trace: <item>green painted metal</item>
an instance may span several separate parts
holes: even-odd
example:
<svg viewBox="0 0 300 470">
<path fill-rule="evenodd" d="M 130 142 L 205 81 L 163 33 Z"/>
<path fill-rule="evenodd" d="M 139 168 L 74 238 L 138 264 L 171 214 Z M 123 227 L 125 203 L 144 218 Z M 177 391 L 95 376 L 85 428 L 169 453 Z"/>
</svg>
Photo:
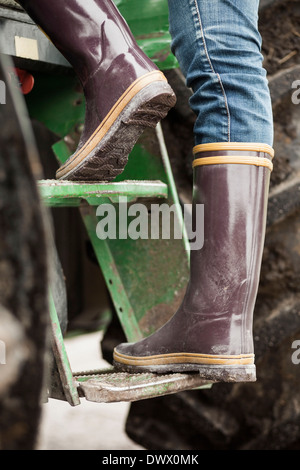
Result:
<svg viewBox="0 0 300 470">
<path fill-rule="evenodd" d="M 187 280 L 187 261 L 184 255 L 181 240 L 145 240 L 141 239 L 135 240 L 128 238 L 124 240 L 106 240 L 108 250 L 114 263 L 109 266 L 103 266 L 102 271 L 104 276 L 108 281 L 108 289 L 111 277 L 109 272 L 113 270 L 114 276 L 113 281 L 122 286 L 121 291 L 126 293 L 140 330 L 141 334 L 136 335 L 134 331 L 124 323 L 124 318 L 115 302 L 116 310 L 128 341 L 136 341 L 141 336 L 147 336 L 155 331 L 167 321 L 175 312 L 186 288 Z M 95 249 L 100 260 L 103 251 L 98 243 Z M 115 291 L 116 299 L 121 294 Z M 114 292 L 110 288 L 113 299 Z"/>
<path fill-rule="evenodd" d="M 172 237 L 168 240 L 136 239 L 113 239 L 99 240 L 96 234 L 96 228 L 99 220 L 96 216 L 96 207 L 80 205 L 81 214 L 92 244 L 125 335 L 129 341 L 135 341 L 157 330 L 176 310 L 185 290 L 188 281 L 189 247 L 182 219 L 182 214 L 161 128 L 144 133 L 130 155 L 128 164 L 123 173 L 112 183 L 101 183 L 93 189 L 105 188 L 116 189 L 119 185 L 119 192 L 111 192 L 107 199 L 108 194 L 104 192 L 101 197 L 89 197 L 89 190 L 93 185 L 84 185 L 65 182 L 61 184 L 57 182 L 40 184 L 44 200 L 54 195 L 51 205 L 78 205 L 84 198 L 92 206 L 96 203 L 113 203 L 118 224 L 120 207 L 117 197 L 128 194 L 140 202 L 149 204 L 149 226 L 151 215 L 151 203 L 159 203 L 157 196 L 164 197 L 164 203 L 175 208 L 176 215 L 182 225 L 183 233 L 182 239 L 176 240 Z M 65 153 L 64 149 L 56 154 L 57 159 L 64 163 Z M 158 192 L 153 190 L 152 184 L 156 185 Z M 145 177 L 152 181 L 145 182 Z M 119 225 L 116 232 L 119 233 Z"/>
<path fill-rule="evenodd" d="M 84 184 L 51 180 L 38 182 L 40 193 L 45 205 L 53 207 L 77 206 L 90 239 L 103 274 L 115 308 L 128 341 L 136 341 L 156 330 L 173 315 L 181 301 L 188 281 L 189 263 L 189 247 L 183 223 L 181 209 L 160 124 L 155 131 L 146 132 L 133 149 L 124 172 L 111 183 Z M 67 74 L 46 73 L 35 72 L 35 88 L 26 98 L 30 117 L 42 123 L 57 136 L 57 141 L 53 146 L 53 151 L 60 164 L 65 162 L 76 149 L 83 127 L 85 115 L 85 101 L 81 87 L 72 70 L 66 68 Z M 134 202 L 141 202 L 149 207 L 149 220 L 151 216 L 151 204 L 163 201 L 170 207 L 175 206 L 175 214 L 181 223 L 183 234 L 183 239 L 140 239 L 134 240 L 129 237 L 101 240 L 97 237 L 97 205 L 109 203 L 116 210 L 117 220 L 121 209 L 119 197 L 126 197 L 128 206 Z M 169 30 L 167 0 L 114 0 L 127 21 L 141 48 L 162 70 L 179 67 L 170 49 L 171 41 Z M 54 301 L 50 291 L 49 304 L 52 332 L 53 351 L 66 400 L 73 406 L 80 404 L 77 384 L 89 382 L 83 378 L 73 377 Z M 148 384 L 148 396 L 164 395 L 180 389 L 179 380 L 173 375 L 171 382 Z M 144 384 L 139 383 L 140 376 L 129 374 L 128 390 L 133 391 L 132 382 L 141 392 L 137 399 L 148 398 Z M 121 377 L 117 377 L 117 386 Z"/>
<path fill-rule="evenodd" d="M 123 173 L 112 182 L 94 185 L 79 184 L 67 182 L 40 182 L 39 187 L 45 204 L 58 207 L 65 206 L 78 206 L 97 259 L 125 334 L 129 341 L 135 341 L 154 332 L 173 315 L 182 300 L 188 280 L 189 264 L 189 247 L 182 219 L 182 215 L 167 151 L 165 146 L 161 126 L 154 130 L 150 130 L 144 133 L 135 146 L 129 157 L 129 161 Z M 82 90 L 73 74 L 52 76 L 39 73 L 35 75 L 35 88 L 26 98 L 30 116 L 45 124 L 47 128 L 57 136 L 57 141 L 53 146 L 53 152 L 59 162 L 63 163 L 75 150 L 81 133 L 85 115 L 85 104 Z M 96 228 L 99 220 L 96 214 L 97 205 L 109 202 L 115 209 L 118 221 L 121 208 L 117 199 L 122 195 L 127 197 L 128 204 L 134 201 L 149 205 L 149 221 L 151 217 L 151 204 L 163 201 L 169 207 L 175 207 L 175 215 L 180 221 L 183 232 L 183 239 L 176 239 L 171 235 L 170 239 L 140 239 L 123 238 L 100 240 L 97 236 Z M 139 44 L 162 70 L 178 66 L 170 50 L 170 37 L 168 31 L 168 9 L 166 0 L 114 0 L 121 12 L 127 20 Z"/>
<path fill-rule="evenodd" d="M 97 259 L 105 278 L 107 287 L 110 292 L 116 311 L 121 323 L 124 332 L 129 341 L 135 341 L 143 337 L 136 318 L 136 314 L 128 296 L 126 288 L 124 285 L 118 269 L 118 264 L 115 259 L 114 254 L 111 250 L 110 244 L 105 240 L 101 240 L 97 237 L 96 228 L 98 221 L 95 208 L 90 206 L 82 206 L 80 209 L 83 220 Z"/>
<path fill-rule="evenodd" d="M 128 341 L 134 341 L 153 332 L 167 320 L 175 311 L 187 284 L 189 259 L 188 242 L 184 230 L 181 210 L 166 149 L 160 127 L 156 131 L 149 131 L 142 136 L 129 158 L 129 162 L 124 171 L 113 183 L 101 183 L 94 186 L 69 183 L 48 182 L 40 184 L 44 202 L 48 197 L 55 196 L 50 205 L 78 205 L 84 198 L 90 205 L 113 202 L 118 222 L 120 208 L 117 197 L 127 194 L 135 198 L 139 195 L 138 202 L 152 203 L 159 203 L 157 196 L 164 197 L 164 202 L 170 206 L 174 206 L 183 228 L 183 239 L 153 240 L 131 239 L 101 240 L 97 238 L 96 229 L 99 220 L 96 216 L 96 207 L 88 207 L 81 204 L 81 214 L 116 310 Z M 90 198 L 89 192 L 91 188 L 97 191 L 105 189 L 100 198 Z M 55 155 L 59 160 L 64 161 L 65 153 Z M 152 180 L 145 183 L 145 177 Z M 113 192 L 107 194 L 106 189 Z"/>
<path fill-rule="evenodd" d="M 68 181 L 42 180 L 38 182 L 38 187 L 43 201 L 46 206 L 54 207 L 67 206 L 79 206 L 84 199 L 91 205 L 97 206 L 104 202 L 111 202 L 118 201 L 120 197 L 126 197 L 128 202 L 132 201 L 140 197 L 147 197 L 166 198 L 168 195 L 168 185 L 159 181 L 128 181 L 109 183 L 79 183 Z"/>
<path fill-rule="evenodd" d="M 61 378 L 61 382 L 65 395 L 66 399 L 71 406 L 76 406 L 80 404 L 80 400 L 76 384 L 74 380 L 73 375 L 69 361 L 67 352 L 65 346 L 55 305 L 51 292 L 49 292 L 49 309 L 51 322 L 52 336 L 52 348 L 56 362 L 59 373 Z"/>
<path fill-rule="evenodd" d="M 128 237 L 124 239 L 118 238 L 99 241 L 94 237 L 93 243 L 94 249 L 113 300 L 126 336 L 129 341 L 136 341 L 141 335 L 146 336 L 160 327 L 176 310 L 181 300 L 188 281 L 189 254 L 188 245 L 182 219 L 182 214 L 171 169 L 168 163 L 168 157 L 167 152 L 162 159 L 162 150 L 166 151 L 162 135 L 157 135 L 156 131 L 150 131 L 141 137 L 133 152 L 123 174 L 118 179 L 130 177 L 131 171 L 137 179 L 139 172 L 142 179 L 147 173 L 149 178 L 155 180 L 160 177 L 168 187 L 168 197 L 162 202 L 169 207 L 174 207 L 175 211 L 183 230 L 183 239 L 175 239 L 171 233 L 170 239 L 132 239 Z M 153 198 L 149 200 L 139 199 L 139 203 L 148 204 L 148 224 L 151 225 L 152 204 L 158 204 L 162 201 Z M 88 230 L 91 237 L 96 231 L 97 218 L 92 222 L 90 218 L 88 225 Z M 119 222 L 121 206 L 115 202 L 117 226 L 117 233 L 119 233 Z M 126 320 L 133 310 L 135 318 L 134 328 Z M 120 293 L 126 293 L 126 303 L 119 302 Z M 103 261 L 103 252 L 107 258 L 107 262 Z M 128 225 L 133 220 L 129 218 Z M 139 329 L 137 333 L 136 322 Z"/>
<path fill-rule="evenodd" d="M 169 32 L 169 19 L 168 4 L 166 0 L 113 0 L 127 21 L 139 45 L 144 51 L 158 66 L 162 70 L 164 70 L 178 67 L 178 64 L 174 56 L 171 52 L 171 38 Z"/>
<path fill-rule="evenodd" d="M 65 148 L 65 158 L 71 153 L 80 137 L 81 127 L 84 121 L 85 115 L 85 102 L 83 93 L 77 79 L 72 73 L 65 75 L 57 75 L 38 73 L 34 73 L 35 84 L 31 93 L 25 97 L 30 117 L 42 123 L 52 132 L 57 136 L 58 141 L 61 141 L 60 145 Z"/>
</svg>

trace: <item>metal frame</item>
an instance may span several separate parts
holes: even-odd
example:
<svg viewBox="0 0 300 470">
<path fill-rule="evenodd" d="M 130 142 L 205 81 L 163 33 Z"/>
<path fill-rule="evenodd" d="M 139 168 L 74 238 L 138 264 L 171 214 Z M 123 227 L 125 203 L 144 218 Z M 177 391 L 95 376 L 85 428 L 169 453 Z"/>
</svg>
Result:
<svg viewBox="0 0 300 470">
<path fill-rule="evenodd" d="M 154 331 L 173 314 L 183 295 L 188 279 L 189 255 L 189 244 L 185 230 L 180 204 L 161 127 L 159 124 L 150 139 L 151 145 L 141 139 L 134 148 L 125 171 L 113 183 L 83 184 L 50 180 L 39 181 L 38 186 L 43 203 L 49 207 L 78 207 L 125 334 L 129 341 L 135 341 Z M 12 56 L 16 66 L 25 68 L 35 74 L 35 87 L 26 100 L 30 117 L 42 123 L 57 136 L 57 141 L 53 146 L 53 152 L 60 163 L 64 163 L 76 148 L 82 129 L 85 113 L 85 102 L 81 88 L 70 66 L 38 28 L 20 8 L 14 9 L 0 6 L 2 53 Z M 143 377 L 133 374 L 114 374 L 113 370 L 93 373 L 87 376 L 80 373 L 74 377 L 68 358 L 52 292 L 49 292 L 49 308 L 52 330 L 52 349 L 54 357 L 53 373 L 55 384 L 50 390 L 50 396 L 67 400 L 73 407 L 80 403 L 80 394 L 93 401 L 113 401 L 142 399 L 197 387 L 207 387 L 196 373 L 188 375 L 174 374 L 164 377 L 147 374 Z M 100 240 L 96 234 L 97 218 L 96 209 L 99 204 L 118 204 L 119 196 L 126 196 L 129 203 L 135 201 L 163 201 L 169 205 L 175 205 L 175 215 L 181 224 L 183 236 L 181 240 L 159 240 L 155 245 L 143 239 L 134 245 L 128 240 Z M 170 38 L 168 30 L 168 8 L 164 1 L 114 0 L 118 7 L 127 20 L 140 46 L 153 61 L 163 70 L 177 67 L 177 62 L 170 50 Z M 22 47 L 22 41 L 35 47 Z M 57 70 L 66 72 L 57 74 Z"/>
</svg>

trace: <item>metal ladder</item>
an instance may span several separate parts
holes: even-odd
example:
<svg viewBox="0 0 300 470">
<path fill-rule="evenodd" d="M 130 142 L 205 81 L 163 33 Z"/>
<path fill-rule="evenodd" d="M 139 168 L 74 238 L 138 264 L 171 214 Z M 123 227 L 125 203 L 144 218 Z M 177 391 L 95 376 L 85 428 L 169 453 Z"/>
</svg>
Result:
<svg viewBox="0 0 300 470">
<path fill-rule="evenodd" d="M 47 180 L 39 181 L 38 186 L 43 203 L 50 208 L 77 207 L 93 248 L 123 330 L 128 341 L 136 341 L 156 330 L 174 313 L 183 295 L 188 278 L 189 254 L 189 242 L 186 234 L 180 205 L 161 126 L 157 125 L 156 130 L 143 136 L 133 150 L 123 174 L 110 183 L 77 183 L 65 181 Z M 76 148 L 84 120 L 85 104 L 76 79 L 66 62 L 26 14 L 12 1 L 0 7 L 0 16 L 4 25 L 2 42 L 5 53 L 13 56 L 19 67 L 35 74 L 35 85 L 33 91 L 25 97 L 30 117 L 39 121 L 61 138 L 51 147 L 58 161 L 62 164 Z M 134 374 L 116 373 L 111 366 L 108 370 L 72 372 L 65 346 L 54 296 L 50 289 L 49 306 L 52 330 L 52 348 L 54 360 L 49 396 L 67 401 L 72 406 L 80 404 L 80 396 L 94 402 L 133 401 L 195 388 L 211 387 L 196 374 L 170 374 L 162 376 L 154 374 Z M 151 203 L 163 202 L 175 208 L 175 214 L 182 228 L 182 238 L 165 240 L 118 238 L 114 240 L 100 239 L 97 235 L 97 207 L 103 204 L 113 205 L 118 215 L 120 204 L 125 198 L 128 205 L 139 201 L 147 205 L 151 217 Z M 143 2 L 133 0 L 118 3 L 118 7 L 127 20 L 140 45 L 162 70 L 177 67 L 176 61 L 169 50 L 168 14 L 165 2 L 155 2 L 155 10 L 149 0 Z M 56 74 L 56 70 L 60 68 L 68 73 Z M 44 73 L 44 67 L 52 69 L 51 73 Z M 139 39 L 140 34 L 146 39 Z"/>
</svg>

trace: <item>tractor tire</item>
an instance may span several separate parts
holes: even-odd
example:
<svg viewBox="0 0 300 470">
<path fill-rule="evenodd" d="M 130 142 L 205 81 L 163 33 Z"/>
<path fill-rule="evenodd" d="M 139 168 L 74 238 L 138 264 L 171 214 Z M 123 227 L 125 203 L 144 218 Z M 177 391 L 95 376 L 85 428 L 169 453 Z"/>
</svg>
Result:
<svg viewBox="0 0 300 470">
<path fill-rule="evenodd" d="M 0 222 L 1 230 L 0 255 L 0 338 L 3 348 L 0 363 L 0 450 L 31 450 L 35 448 L 41 411 L 45 381 L 48 338 L 48 276 L 47 235 L 46 216 L 41 208 L 36 180 L 41 177 L 39 159 L 30 125 L 19 89 L 15 89 L 7 72 L 12 65 L 8 59 L 1 55 L 0 66 L 0 82 L 5 85 L 5 103 L 1 105 L 0 112 L 1 141 L 0 150 Z"/>
</svg>

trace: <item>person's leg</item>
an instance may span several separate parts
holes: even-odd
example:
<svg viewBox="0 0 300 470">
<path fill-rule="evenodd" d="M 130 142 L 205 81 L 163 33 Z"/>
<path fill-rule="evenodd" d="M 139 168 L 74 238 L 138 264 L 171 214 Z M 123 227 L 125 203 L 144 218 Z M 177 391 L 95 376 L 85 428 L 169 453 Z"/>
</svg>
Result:
<svg viewBox="0 0 300 470">
<path fill-rule="evenodd" d="M 258 142 L 273 145 L 273 131 L 272 110 L 266 73 L 262 65 L 261 38 L 258 29 L 258 12 L 259 0 L 169 0 L 170 30 L 172 37 L 172 49 L 186 78 L 187 84 L 194 92 L 190 104 L 197 116 L 195 127 L 195 144 L 219 142 Z"/>
<path fill-rule="evenodd" d="M 84 129 L 77 150 L 57 172 L 57 178 L 81 181 L 112 180 L 122 172 L 127 162 L 128 156 L 140 134 L 148 127 L 155 127 L 158 121 L 162 119 L 176 102 L 175 95 L 163 74 L 138 46 L 126 22 L 112 0 L 34 0 L 17 0 L 42 30 L 46 33 L 53 43 L 72 65 L 82 85 L 86 100 L 86 112 Z"/>
<path fill-rule="evenodd" d="M 161 373 L 172 372 L 198 371 L 204 380 L 215 381 L 252 381 L 256 379 L 252 332 L 253 314 L 258 286 L 264 241 L 269 182 L 273 153 L 273 129 L 270 97 L 260 51 L 260 38 L 257 28 L 258 0 L 169 0 L 170 12 L 170 28 L 173 39 L 172 48 L 187 79 L 187 83 L 194 91 L 191 101 L 191 105 L 197 116 L 195 128 L 193 205 L 204 204 L 204 245 L 202 249 L 191 251 L 190 279 L 183 302 L 172 318 L 154 334 L 136 343 L 119 345 L 114 352 L 114 362 L 117 369 L 133 372 L 144 371 Z"/>
</svg>

